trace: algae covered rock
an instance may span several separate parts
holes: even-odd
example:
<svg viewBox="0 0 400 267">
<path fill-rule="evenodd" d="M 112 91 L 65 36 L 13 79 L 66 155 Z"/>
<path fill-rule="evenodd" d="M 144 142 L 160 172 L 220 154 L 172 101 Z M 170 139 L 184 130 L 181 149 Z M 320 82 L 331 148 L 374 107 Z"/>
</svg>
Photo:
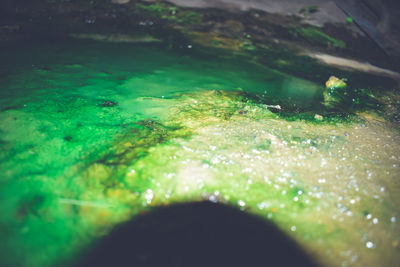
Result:
<svg viewBox="0 0 400 267">
<path fill-rule="evenodd" d="M 327 108 L 333 108 L 338 106 L 342 101 L 346 93 L 347 85 L 343 79 L 340 79 L 334 76 L 331 76 L 326 83 L 325 82 L 326 87 L 323 93 L 324 100 L 323 103 Z"/>
<path fill-rule="evenodd" d="M 332 75 L 326 83 L 326 88 L 332 88 L 339 89 L 344 88 L 348 85 L 343 80 L 338 78 Z"/>
</svg>

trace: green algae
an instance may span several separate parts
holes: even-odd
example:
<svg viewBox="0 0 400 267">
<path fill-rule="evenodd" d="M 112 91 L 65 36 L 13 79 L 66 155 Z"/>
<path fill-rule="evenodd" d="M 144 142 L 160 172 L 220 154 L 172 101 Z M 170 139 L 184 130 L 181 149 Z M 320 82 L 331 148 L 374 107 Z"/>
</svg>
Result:
<svg viewBox="0 0 400 267">
<path fill-rule="evenodd" d="M 129 132 L 120 137 L 118 143 L 108 150 L 104 155 L 100 154 L 100 158 L 87 164 L 89 166 L 94 165 L 94 170 L 88 168 L 82 176 L 90 178 L 95 177 L 106 187 L 111 187 L 118 186 L 122 181 L 117 177 L 122 177 L 130 171 L 129 166 L 134 165 L 136 161 L 138 161 L 147 156 L 149 149 L 156 145 L 165 143 L 174 138 L 188 138 L 190 134 L 179 126 L 166 126 L 153 120 L 146 120 L 135 123 L 140 127 L 131 129 Z"/>
<path fill-rule="evenodd" d="M 160 18 L 168 21 L 192 25 L 190 24 L 197 25 L 201 23 L 203 19 L 203 14 L 195 11 L 182 9 L 167 3 L 160 2 L 148 5 L 139 3 L 135 3 L 135 8 L 140 12 L 159 19 Z"/>
<path fill-rule="evenodd" d="M 41 68 L 19 64 L 35 51 L 34 47 L 28 52 L 19 51 L 12 73 L 2 84 L 0 128 L 2 158 L 0 169 L 4 170 L 0 190 L 2 218 L 0 223 L 8 230 L 0 242 L 3 252 L 2 263 L 18 266 L 48 266 L 63 263 L 73 265 L 73 257 L 116 224 L 152 206 L 187 201 L 206 200 L 224 202 L 272 221 L 309 251 L 313 251 L 319 261 L 325 265 L 350 261 L 353 256 L 341 252 L 351 250 L 361 257 L 360 262 L 397 262 L 391 242 L 400 229 L 390 223 L 390 218 L 399 214 L 395 189 L 390 189 L 390 182 L 398 176 L 399 170 L 395 166 L 399 148 L 399 136 L 389 127 L 360 119 L 355 115 L 333 113 L 331 117 L 324 114 L 323 121 L 315 121 L 313 109 L 321 100 L 322 89 L 318 85 L 286 74 L 233 59 L 214 58 L 203 54 L 181 54 L 152 47 L 85 43 L 73 44 L 64 48 L 64 55 L 45 47 L 40 50 L 44 59 L 32 61 Z M 364 218 L 363 210 L 368 210 L 383 223 L 376 225 Z M 370 250 L 364 246 L 371 239 L 377 246 L 377 251 Z M 307 102 L 297 111 L 288 107 L 293 103 Z M 267 106 L 282 103 L 283 112 L 279 112 Z M 113 106 L 101 105 L 108 101 L 118 104 Z"/>
<path fill-rule="evenodd" d="M 338 109 L 350 111 L 356 109 L 360 110 L 364 110 L 367 108 L 374 109 L 378 111 L 383 104 L 378 99 L 375 95 L 374 91 L 370 88 L 354 88 L 348 87 L 345 82 L 335 77 L 331 77 L 326 83 L 326 88 L 323 94 L 324 98 L 323 105 L 329 109 Z"/>
<path fill-rule="evenodd" d="M 315 42 L 315 43 L 327 45 L 330 44 L 334 47 L 335 47 L 343 49 L 346 47 L 346 43 L 341 40 L 336 39 L 328 35 L 321 30 L 317 28 L 313 27 L 303 27 L 305 28 L 300 28 L 296 30 L 298 34 L 304 38 L 312 43 Z"/>
</svg>

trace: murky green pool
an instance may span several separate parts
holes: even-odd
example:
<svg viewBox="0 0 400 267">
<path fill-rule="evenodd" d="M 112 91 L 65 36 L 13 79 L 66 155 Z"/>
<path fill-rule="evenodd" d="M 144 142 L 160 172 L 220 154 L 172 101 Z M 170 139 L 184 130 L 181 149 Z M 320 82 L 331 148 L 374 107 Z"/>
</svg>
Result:
<svg viewBox="0 0 400 267">
<path fill-rule="evenodd" d="M 155 45 L 110 44 L 82 42 L 40 44 L 14 48 L 2 57 L 0 93 L 0 264 L 8 266 L 48 266 L 69 262 L 79 251 L 116 224 L 151 206 L 203 199 L 228 203 L 271 220 L 309 252 L 323 266 L 395 266 L 400 260 L 399 246 L 400 238 L 399 215 L 400 135 L 398 130 L 371 113 L 343 116 L 314 117 L 313 109 L 321 101 L 323 86 L 254 64 L 239 56 L 220 57 L 186 48 L 174 52 Z M 283 113 L 294 106 L 310 111 L 294 118 Z"/>
</svg>

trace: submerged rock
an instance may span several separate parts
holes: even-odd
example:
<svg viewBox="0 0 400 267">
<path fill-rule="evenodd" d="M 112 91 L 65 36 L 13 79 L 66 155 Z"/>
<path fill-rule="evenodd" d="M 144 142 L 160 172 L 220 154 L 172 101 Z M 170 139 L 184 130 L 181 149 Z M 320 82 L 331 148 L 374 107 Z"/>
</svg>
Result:
<svg viewBox="0 0 400 267">
<path fill-rule="evenodd" d="M 103 107 L 113 107 L 118 105 L 118 103 L 110 100 L 109 100 L 102 102 L 100 105 Z"/>
</svg>

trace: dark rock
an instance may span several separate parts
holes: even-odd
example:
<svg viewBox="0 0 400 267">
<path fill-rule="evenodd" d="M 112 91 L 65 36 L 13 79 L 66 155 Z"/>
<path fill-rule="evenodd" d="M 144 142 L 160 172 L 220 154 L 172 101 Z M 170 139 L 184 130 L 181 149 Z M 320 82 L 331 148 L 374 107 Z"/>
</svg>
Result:
<svg viewBox="0 0 400 267">
<path fill-rule="evenodd" d="M 100 104 L 102 107 L 113 107 L 118 105 L 118 103 L 110 100 L 107 100 Z"/>
</svg>

